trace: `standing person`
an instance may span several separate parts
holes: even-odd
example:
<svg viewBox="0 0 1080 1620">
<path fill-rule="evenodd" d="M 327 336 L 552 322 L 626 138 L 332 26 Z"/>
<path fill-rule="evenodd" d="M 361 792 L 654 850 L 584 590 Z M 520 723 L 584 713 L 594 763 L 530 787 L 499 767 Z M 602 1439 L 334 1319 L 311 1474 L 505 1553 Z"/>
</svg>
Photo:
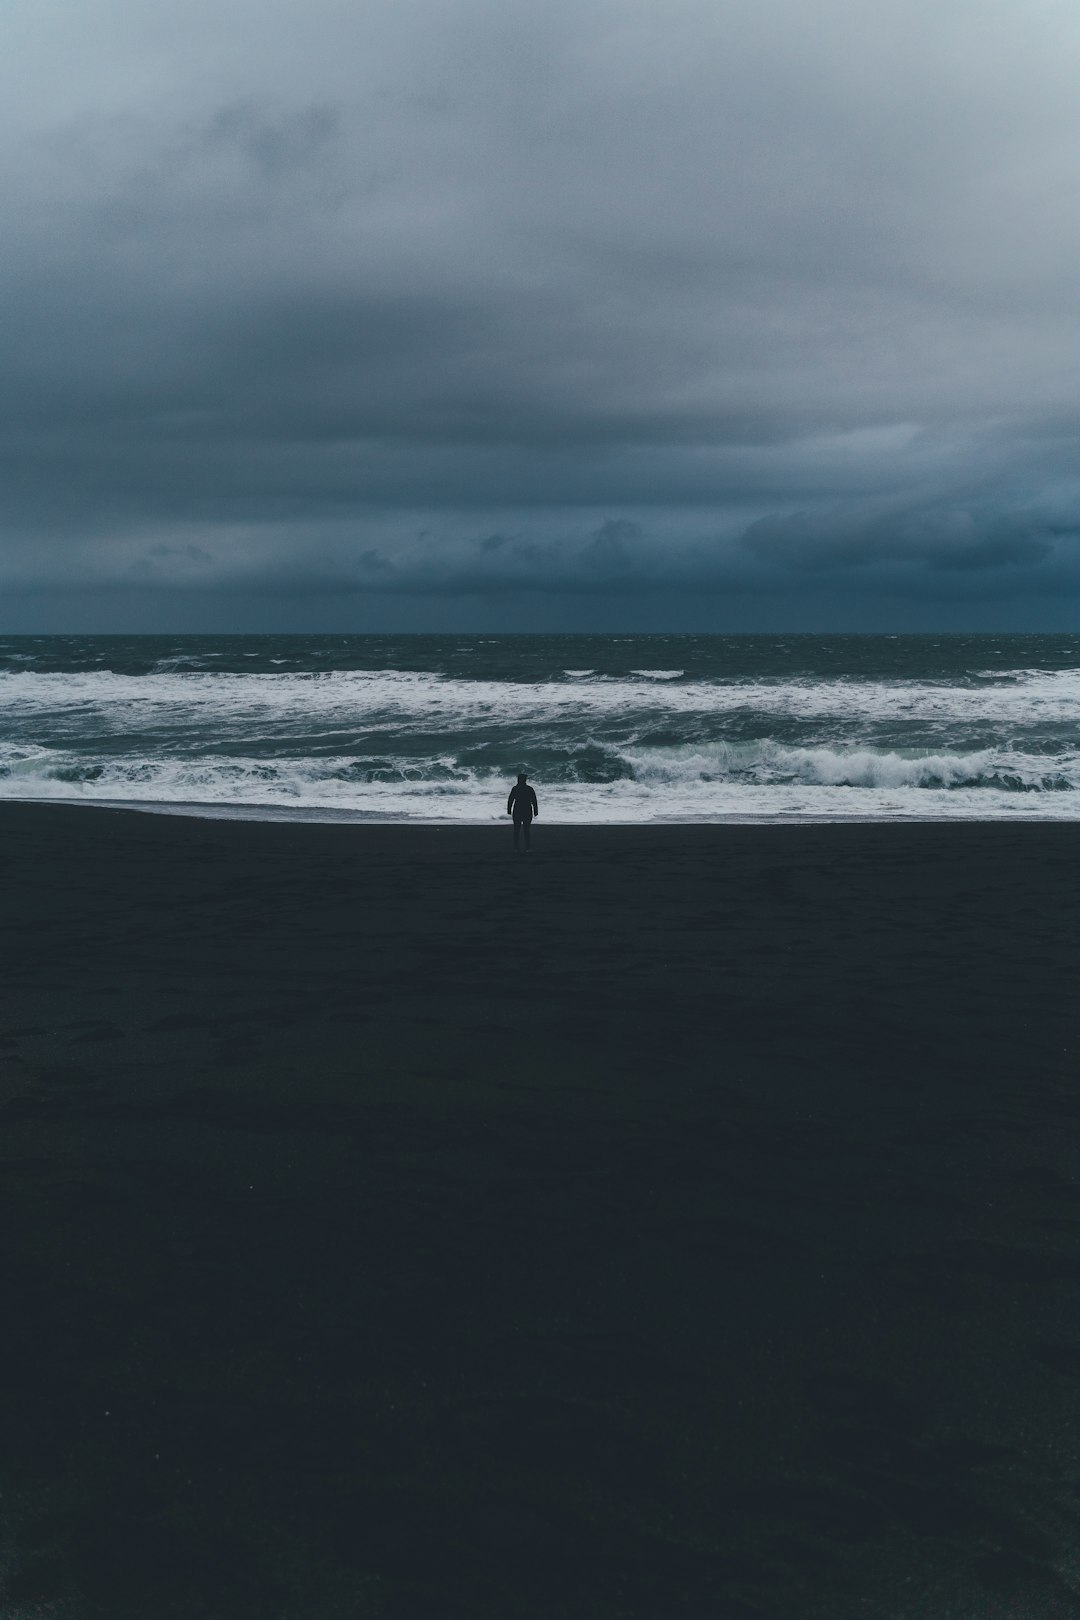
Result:
<svg viewBox="0 0 1080 1620">
<path fill-rule="evenodd" d="M 510 792 L 507 803 L 507 814 L 513 816 L 514 830 L 514 850 L 519 850 L 519 839 L 522 832 L 524 836 L 524 848 L 527 853 L 530 849 L 531 823 L 534 817 L 538 815 L 538 804 L 535 792 L 527 783 L 527 779 L 525 773 L 520 773 Z"/>
</svg>

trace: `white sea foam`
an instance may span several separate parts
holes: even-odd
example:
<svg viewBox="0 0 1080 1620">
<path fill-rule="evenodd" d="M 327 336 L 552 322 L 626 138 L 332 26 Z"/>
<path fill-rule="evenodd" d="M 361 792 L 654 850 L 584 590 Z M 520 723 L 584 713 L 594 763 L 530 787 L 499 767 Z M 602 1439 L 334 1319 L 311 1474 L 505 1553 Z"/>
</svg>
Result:
<svg viewBox="0 0 1080 1620">
<path fill-rule="evenodd" d="M 905 757 L 862 750 L 787 749 L 768 742 L 752 747 L 700 750 L 681 748 L 629 752 L 625 764 L 633 774 L 606 782 L 558 782 L 542 785 L 545 818 L 572 821 L 713 821 L 797 817 L 1076 816 L 1070 790 L 1080 785 L 1080 757 L 1072 757 L 1069 776 L 1047 777 L 1044 760 L 986 755 Z M 474 821 L 500 820 L 504 806 L 504 773 L 464 768 L 450 755 L 419 757 L 397 766 L 353 757 L 257 759 L 239 756 L 180 759 L 96 759 L 42 748 L 0 749 L 0 796 L 21 799 L 245 809 L 403 819 Z"/>
<path fill-rule="evenodd" d="M 409 728 L 496 723 L 531 726 L 554 714 L 586 722 L 634 714 L 654 721 L 691 716 L 782 716 L 795 721 L 830 720 L 863 726 L 916 721 L 945 733 L 980 724 L 1072 726 L 1080 720 L 1080 671 L 1018 671 L 1014 680 L 966 686 L 898 681 L 802 680 L 689 681 L 645 675 L 534 683 L 462 679 L 409 671 L 342 671 L 241 674 L 172 669 L 138 677 L 98 671 L 57 674 L 20 670 L 0 673 L 0 721 L 13 720 L 21 728 L 32 717 L 57 720 L 81 715 L 111 733 L 173 726 L 184 721 L 219 726 L 227 736 L 244 736 L 267 727 L 273 735 L 299 727 L 306 735 L 316 717 L 331 731 L 334 727 L 379 724 Z"/>
<path fill-rule="evenodd" d="M 501 815 L 507 773 L 540 757 L 548 763 L 540 781 L 544 817 L 580 821 L 994 816 L 1080 816 L 1080 671 L 1013 670 L 976 683 L 834 679 L 687 680 L 678 670 L 641 670 L 613 678 L 582 669 L 543 683 L 472 679 L 401 670 L 239 674 L 199 670 L 193 661 L 164 660 L 150 675 L 130 676 L 101 671 L 43 674 L 23 669 L 0 674 L 0 797 L 201 806 L 208 811 L 483 821 Z"/>
<path fill-rule="evenodd" d="M 864 748 L 789 747 L 767 738 L 747 743 L 676 746 L 643 750 L 625 749 L 624 756 L 639 782 L 692 781 L 847 787 L 858 788 L 999 788 L 1003 791 L 1070 791 L 1080 788 L 1080 754 L 1073 752 L 1048 757 L 1011 750 L 975 750 L 963 753 L 905 752 Z"/>
</svg>

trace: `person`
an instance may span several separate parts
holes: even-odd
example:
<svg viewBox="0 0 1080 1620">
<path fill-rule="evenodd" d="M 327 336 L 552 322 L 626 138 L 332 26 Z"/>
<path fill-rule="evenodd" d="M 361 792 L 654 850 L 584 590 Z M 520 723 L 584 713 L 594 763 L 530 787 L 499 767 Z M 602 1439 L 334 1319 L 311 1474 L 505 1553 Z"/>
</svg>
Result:
<svg viewBox="0 0 1080 1620">
<path fill-rule="evenodd" d="M 530 851 L 531 823 L 534 817 L 538 815 L 538 804 L 536 794 L 532 787 L 528 785 L 526 775 L 519 772 L 516 784 L 511 789 L 507 803 L 507 814 L 513 816 L 514 832 L 514 850 L 519 850 L 519 838 L 523 834 L 525 852 Z"/>
</svg>

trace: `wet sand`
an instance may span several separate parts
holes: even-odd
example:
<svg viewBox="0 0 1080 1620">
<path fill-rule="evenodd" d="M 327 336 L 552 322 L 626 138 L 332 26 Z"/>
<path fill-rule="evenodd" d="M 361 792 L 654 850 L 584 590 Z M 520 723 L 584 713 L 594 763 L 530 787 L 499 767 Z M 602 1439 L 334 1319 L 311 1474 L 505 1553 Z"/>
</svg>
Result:
<svg viewBox="0 0 1080 1620">
<path fill-rule="evenodd" d="M 4 1615 L 87 1620 L 487 1620 L 881 1618 L 1055 1620 L 1080 1611 L 1080 1098 L 1076 1082 L 1080 828 L 1037 824 L 602 829 L 536 825 L 531 855 L 513 857 L 509 826 L 458 830 L 246 824 L 12 804 L 0 806 L 5 915 L 2 940 L 0 1509 L 6 1520 Z"/>
</svg>

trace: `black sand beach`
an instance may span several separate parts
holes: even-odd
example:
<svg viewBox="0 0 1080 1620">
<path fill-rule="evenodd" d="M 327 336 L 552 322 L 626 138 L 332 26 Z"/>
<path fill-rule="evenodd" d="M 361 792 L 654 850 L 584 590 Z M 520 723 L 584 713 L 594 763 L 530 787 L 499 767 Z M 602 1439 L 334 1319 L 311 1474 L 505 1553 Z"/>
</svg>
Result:
<svg viewBox="0 0 1080 1620">
<path fill-rule="evenodd" d="M 881 1618 L 1059 1620 L 1080 1612 L 1080 1104 L 1075 1082 L 1080 828 L 1046 823 L 622 829 L 537 825 L 532 855 L 513 858 L 509 830 L 262 825 L 11 804 L 0 807 L 4 866 L 0 1446 L 6 1615 L 103 1620 L 487 1620 Z"/>
</svg>

